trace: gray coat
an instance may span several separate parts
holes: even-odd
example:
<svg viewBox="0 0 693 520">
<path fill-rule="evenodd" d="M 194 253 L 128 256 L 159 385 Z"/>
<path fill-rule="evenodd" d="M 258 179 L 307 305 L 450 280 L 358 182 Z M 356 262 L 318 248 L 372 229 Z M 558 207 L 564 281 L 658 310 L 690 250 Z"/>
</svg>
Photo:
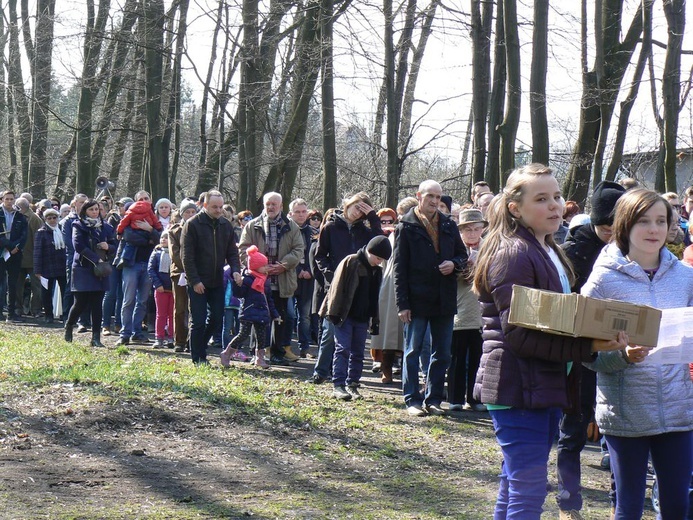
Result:
<svg viewBox="0 0 693 520">
<path fill-rule="evenodd" d="M 628 364 L 619 352 L 600 352 L 595 362 L 583 364 L 597 372 L 597 396 L 596 419 L 600 428 L 604 433 L 616 436 L 631 437 L 649 436 L 672 432 L 693 430 L 693 389 L 688 364 Z M 627 260 L 615 244 L 610 244 L 601 253 L 590 276 L 580 292 L 585 295 L 598 298 L 607 298 L 652 306 L 658 308 L 672 308 L 693 306 L 693 269 L 684 265 L 665 248 L 660 251 L 660 266 L 652 281 L 638 264 Z"/>
</svg>

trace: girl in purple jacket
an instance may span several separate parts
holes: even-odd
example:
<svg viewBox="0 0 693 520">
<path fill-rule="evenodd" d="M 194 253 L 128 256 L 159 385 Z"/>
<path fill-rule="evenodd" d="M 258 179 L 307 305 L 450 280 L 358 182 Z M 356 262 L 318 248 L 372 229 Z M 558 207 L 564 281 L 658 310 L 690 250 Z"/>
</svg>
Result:
<svg viewBox="0 0 693 520">
<path fill-rule="evenodd" d="M 495 197 L 489 209 L 489 231 L 480 249 L 474 276 L 474 283 L 481 305 L 483 324 L 483 352 L 474 390 L 474 398 L 486 405 L 493 421 L 496 437 L 503 454 L 500 487 L 494 515 L 495 520 L 506 519 L 539 520 L 547 491 L 547 464 L 551 445 L 556 436 L 562 411 L 573 403 L 577 388 L 569 376 L 571 362 L 591 361 L 594 351 L 624 349 L 628 338 L 621 332 L 618 339 L 606 341 L 561 336 L 508 324 L 508 318 L 513 284 L 558 292 L 570 292 L 572 272 L 569 262 L 552 238 L 562 221 L 564 203 L 558 183 L 549 168 L 540 164 L 531 164 L 516 170 L 511 174 L 503 191 Z"/>
</svg>

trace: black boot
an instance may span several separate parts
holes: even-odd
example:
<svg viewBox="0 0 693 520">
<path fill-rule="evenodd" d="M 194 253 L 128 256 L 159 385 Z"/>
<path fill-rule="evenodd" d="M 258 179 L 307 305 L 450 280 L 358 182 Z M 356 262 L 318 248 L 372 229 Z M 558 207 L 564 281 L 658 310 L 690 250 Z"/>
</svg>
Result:
<svg viewBox="0 0 693 520">
<path fill-rule="evenodd" d="M 73 328 L 71 324 L 66 324 L 64 334 L 64 340 L 67 342 L 72 342 L 73 340 Z"/>
<path fill-rule="evenodd" d="M 105 345 L 101 343 L 100 338 L 100 331 L 98 327 L 95 327 L 93 330 L 91 344 L 92 347 L 103 348 L 105 348 Z"/>
</svg>

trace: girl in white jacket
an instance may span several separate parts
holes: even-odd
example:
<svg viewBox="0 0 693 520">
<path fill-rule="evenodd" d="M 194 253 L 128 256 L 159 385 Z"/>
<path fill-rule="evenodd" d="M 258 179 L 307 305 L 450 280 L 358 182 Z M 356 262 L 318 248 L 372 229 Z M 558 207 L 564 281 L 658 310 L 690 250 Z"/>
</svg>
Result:
<svg viewBox="0 0 693 520">
<path fill-rule="evenodd" d="M 617 504 L 614 518 L 618 520 L 642 518 L 644 504 L 648 458 L 651 453 L 660 488 L 661 519 L 686 519 L 689 483 L 693 469 L 693 386 L 687 364 L 645 364 L 649 348 L 629 345 L 624 351 L 600 352 L 594 362 L 585 365 L 598 372 L 596 420 L 606 439 L 611 457 L 611 465 L 616 484 Z M 640 189 L 627 192 L 617 202 L 613 227 L 613 241 L 601 253 L 588 280 L 580 291 L 587 296 L 619 300 L 661 308 L 675 308 L 693 306 L 693 269 L 684 265 L 664 246 L 672 216 L 671 206 L 654 191 Z"/>
</svg>

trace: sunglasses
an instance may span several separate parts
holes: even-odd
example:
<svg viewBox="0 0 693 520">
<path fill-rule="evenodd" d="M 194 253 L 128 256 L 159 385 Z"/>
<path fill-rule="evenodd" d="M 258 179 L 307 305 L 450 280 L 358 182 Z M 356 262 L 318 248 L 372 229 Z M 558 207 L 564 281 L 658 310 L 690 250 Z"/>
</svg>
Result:
<svg viewBox="0 0 693 520">
<path fill-rule="evenodd" d="M 251 216 L 245 216 L 243 219 L 243 221 L 247 221 L 246 222 L 251 220 L 254 218 Z"/>
<path fill-rule="evenodd" d="M 395 223 L 394 222 L 394 220 L 388 219 L 384 219 L 386 220 L 381 220 L 380 223 L 386 225 Z"/>
<path fill-rule="evenodd" d="M 310 220 L 321 220 L 321 218 L 317 216 L 312 216 L 311 215 Z"/>
</svg>

